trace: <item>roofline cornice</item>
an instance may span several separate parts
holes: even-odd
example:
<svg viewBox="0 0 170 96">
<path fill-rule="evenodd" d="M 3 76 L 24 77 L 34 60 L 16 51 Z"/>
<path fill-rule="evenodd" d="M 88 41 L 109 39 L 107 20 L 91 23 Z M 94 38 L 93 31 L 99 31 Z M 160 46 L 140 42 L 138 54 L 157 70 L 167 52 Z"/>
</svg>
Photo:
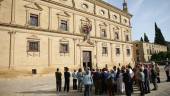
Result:
<svg viewBox="0 0 170 96">
<path fill-rule="evenodd" d="M 91 3 L 95 5 L 99 5 L 100 6 L 107 9 L 108 10 L 113 11 L 120 14 L 129 18 L 129 19 L 132 18 L 133 15 L 129 13 L 127 13 L 120 9 L 104 1 L 100 0 L 84 0 Z M 76 9 L 74 5 L 73 7 L 66 5 L 62 5 L 64 4 L 51 0 L 40 0 L 43 1 L 48 2 L 54 4 L 56 4 L 60 6 L 67 7 L 65 6 L 72 8 L 73 10 Z M 76 1 L 74 0 L 73 0 L 74 2 Z"/>
</svg>

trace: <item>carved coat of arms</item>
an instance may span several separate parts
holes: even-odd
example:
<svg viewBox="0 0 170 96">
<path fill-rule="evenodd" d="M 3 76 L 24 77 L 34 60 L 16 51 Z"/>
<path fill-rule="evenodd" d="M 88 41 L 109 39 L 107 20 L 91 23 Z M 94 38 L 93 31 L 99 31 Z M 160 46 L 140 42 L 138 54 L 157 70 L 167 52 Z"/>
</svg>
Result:
<svg viewBox="0 0 170 96">
<path fill-rule="evenodd" d="M 82 22 L 81 27 L 82 32 L 84 35 L 84 40 L 89 40 L 90 39 L 90 35 L 89 37 L 90 33 L 91 29 L 92 31 L 92 25 L 90 20 L 88 19 L 86 20 L 82 20 L 81 24 Z"/>
</svg>

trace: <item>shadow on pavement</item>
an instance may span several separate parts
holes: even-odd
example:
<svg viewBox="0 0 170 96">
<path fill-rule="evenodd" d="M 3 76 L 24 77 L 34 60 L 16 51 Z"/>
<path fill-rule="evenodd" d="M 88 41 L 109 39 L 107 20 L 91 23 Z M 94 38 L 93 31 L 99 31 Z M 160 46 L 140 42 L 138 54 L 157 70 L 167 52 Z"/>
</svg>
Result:
<svg viewBox="0 0 170 96">
<path fill-rule="evenodd" d="M 44 90 L 39 90 L 35 91 L 30 91 L 18 92 L 16 93 L 27 94 L 33 94 L 31 93 L 36 94 L 56 94 L 56 91 L 52 91 Z"/>
</svg>

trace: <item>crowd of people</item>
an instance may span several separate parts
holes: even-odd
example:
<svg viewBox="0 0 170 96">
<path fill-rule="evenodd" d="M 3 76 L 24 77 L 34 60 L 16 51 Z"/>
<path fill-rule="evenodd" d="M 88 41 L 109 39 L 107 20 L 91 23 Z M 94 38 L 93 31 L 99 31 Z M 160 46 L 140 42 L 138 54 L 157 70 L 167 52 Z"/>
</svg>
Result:
<svg viewBox="0 0 170 96">
<path fill-rule="evenodd" d="M 69 72 L 69 68 L 66 67 L 64 71 L 64 80 L 65 78 L 64 87 L 64 91 L 69 92 L 70 84 L 70 79 L 72 76 L 73 80 L 73 90 L 77 90 L 79 92 L 83 92 L 83 88 L 84 90 L 84 96 L 91 96 L 93 92 L 92 91 L 94 88 L 94 92 L 97 96 L 98 95 L 108 94 L 108 96 L 113 96 L 116 94 L 126 94 L 127 96 L 131 96 L 134 90 L 133 89 L 134 86 L 138 87 L 140 91 L 140 95 L 143 96 L 151 92 L 150 86 L 150 82 L 153 83 L 154 88 L 151 90 L 157 90 L 158 88 L 157 82 L 158 83 L 160 83 L 160 70 L 158 64 L 155 64 L 153 61 L 152 64 L 136 64 L 133 69 L 130 65 L 126 66 L 117 67 L 115 66 L 110 70 L 107 69 L 109 68 L 97 69 L 96 70 L 86 67 L 83 72 L 81 68 L 77 70 L 79 71 L 74 70 L 73 74 Z M 56 74 L 55 72 L 56 78 L 56 91 L 59 92 L 61 91 L 62 75 L 58 68 Z M 167 81 L 170 81 L 170 64 L 167 64 L 165 67 L 166 75 L 167 73 Z"/>
</svg>

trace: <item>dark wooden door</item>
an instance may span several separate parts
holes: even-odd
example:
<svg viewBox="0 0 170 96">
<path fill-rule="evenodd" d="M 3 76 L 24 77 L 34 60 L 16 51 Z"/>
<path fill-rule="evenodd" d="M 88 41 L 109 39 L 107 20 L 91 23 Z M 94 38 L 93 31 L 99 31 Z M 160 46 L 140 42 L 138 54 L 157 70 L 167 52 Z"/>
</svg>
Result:
<svg viewBox="0 0 170 96">
<path fill-rule="evenodd" d="M 92 68 L 92 64 L 91 51 L 83 51 L 83 66 L 84 68 L 89 67 L 91 70 Z"/>
</svg>

